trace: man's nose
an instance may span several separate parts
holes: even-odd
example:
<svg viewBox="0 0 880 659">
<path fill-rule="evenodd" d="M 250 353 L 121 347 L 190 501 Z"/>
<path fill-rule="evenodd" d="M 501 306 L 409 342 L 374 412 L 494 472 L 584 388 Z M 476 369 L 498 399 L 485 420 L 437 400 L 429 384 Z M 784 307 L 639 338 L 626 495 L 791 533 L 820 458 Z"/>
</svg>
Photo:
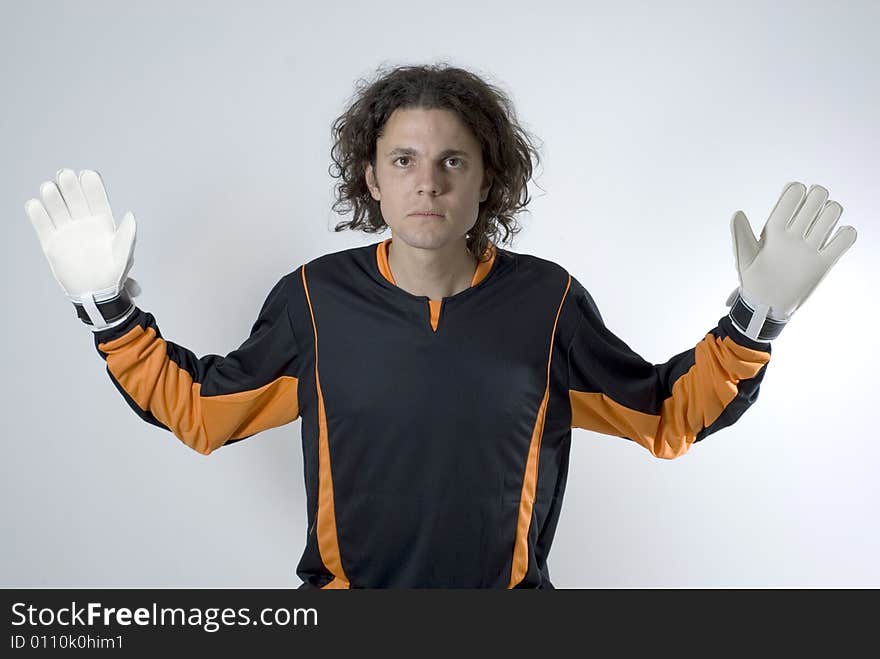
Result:
<svg viewBox="0 0 880 659">
<path fill-rule="evenodd" d="M 418 181 L 418 185 L 417 189 L 419 193 L 438 194 L 442 185 L 441 176 L 434 168 L 429 166 L 424 168 L 420 173 Z"/>
</svg>

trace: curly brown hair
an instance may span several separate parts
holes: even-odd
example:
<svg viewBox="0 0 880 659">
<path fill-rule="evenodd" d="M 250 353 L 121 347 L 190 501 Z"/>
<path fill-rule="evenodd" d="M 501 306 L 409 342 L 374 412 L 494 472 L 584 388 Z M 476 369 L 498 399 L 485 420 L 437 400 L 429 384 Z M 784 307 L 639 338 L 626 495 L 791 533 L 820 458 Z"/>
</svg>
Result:
<svg viewBox="0 0 880 659">
<path fill-rule="evenodd" d="M 490 240 L 496 244 L 508 242 L 522 229 L 515 217 L 530 201 L 527 185 L 533 173 L 532 155 L 537 166 L 541 158 L 529 134 L 520 126 L 511 100 L 501 89 L 485 81 L 475 73 L 440 62 L 428 65 L 399 66 L 386 73 L 380 65 L 373 80 L 359 79 L 354 97 L 346 111 L 333 122 L 330 176 L 341 179 L 335 186 L 335 200 L 332 209 L 341 215 L 353 210 L 354 218 L 335 225 L 336 232 L 348 229 L 377 233 L 387 228 L 378 203 L 371 195 L 364 176 L 367 161 L 376 169 L 376 144 L 388 119 L 396 109 L 445 109 L 453 111 L 474 134 L 480 144 L 485 169 L 492 171 L 492 186 L 485 201 L 481 203 L 476 223 L 467 235 L 467 249 L 479 262 L 485 253 Z"/>
</svg>

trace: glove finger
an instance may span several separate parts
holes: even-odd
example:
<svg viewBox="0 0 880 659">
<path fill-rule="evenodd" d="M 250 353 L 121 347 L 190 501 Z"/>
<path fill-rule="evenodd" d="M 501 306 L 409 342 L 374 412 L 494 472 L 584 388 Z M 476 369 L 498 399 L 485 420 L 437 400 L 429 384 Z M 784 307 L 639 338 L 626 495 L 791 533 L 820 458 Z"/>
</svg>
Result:
<svg viewBox="0 0 880 659">
<path fill-rule="evenodd" d="M 795 213 L 800 206 L 805 194 L 806 187 L 801 182 L 791 182 L 786 184 L 770 215 L 766 224 L 765 230 L 781 231 L 787 228 Z"/>
<path fill-rule="evenodd" d="M 64 199 L 72 219 L 74 221 L 89 217 L 91 213 L 78 179 L 74 171 L 70 169 L 63 169 L 58 171 L 57 176 L 58 186 Z"/>
<path fill-rule="evenodd" d="M 738 271 L 740 275 L 744 269 L 748 267 L 757 255 L 759 248 L 758 242 L 754 235 L 748 220 L 742 211 L 737 211 L 733 216 L 731 223 L 731 230 L 734 247 L 734 254 Z"/>
<path fill-rule="evenodd" d="M 833 230 L 842 214 L 844 208 L 838 203 L 833 201 L 827 203 L 810 229 L 805 239 L 806 243 L 818 251 L 823 246 Z"/>
<path fill-rule="evenodd" d="M 68 209 L 56 184 L 52 180 L 42 184 L 40 188 L 40 194 L 43 204 L 56 228 L 60 230 L 71 223 L 71 218 Z"/>
<path fill-rule="evenodd" d="M 127 212 L 124 216 L 116 233 L 113 240 L 112 251 L 115 262 L 127 264 L 131 257 L 133 252 L 136 235 L 136 222 L 133 213 Z"/>
<path fill-rule="evenodd" d="M 844 226 L 839 229 L 828 245 L 818 252 L 827 260 L 829 268 L 834 265 L 837 261 L 854 243 L 857 237 L 857 232 L 855 228 L 851 226 Z"/>
<path fill-rule="evenodd" d="M 31 199 L 26 202 L 25 207 L 26 212 L 37 234 L 44 252 L 49 240 L 55 231 L 55 227 L 43 204 L 38 199 Z"/>
<path fill-rule="evenodd" d="M 794 217 L 787 229 L 797 235 L 805 238 L 811 226 L 827 200 L 829 195 L 828 190 L 819 185 L 812 185 L 802 203 L 797 209 Z"/>
<path fill-rule="evenodd" d="M 85 197 L 90 209 L 92 215 L 106 217 L 108 222 L 108 230 L 115 231 L 116 227 L 106 190 L 101 177 L 98 172 L 91 170 L 84 170 L 80 172 L 80 183 Z"/>
</svg>

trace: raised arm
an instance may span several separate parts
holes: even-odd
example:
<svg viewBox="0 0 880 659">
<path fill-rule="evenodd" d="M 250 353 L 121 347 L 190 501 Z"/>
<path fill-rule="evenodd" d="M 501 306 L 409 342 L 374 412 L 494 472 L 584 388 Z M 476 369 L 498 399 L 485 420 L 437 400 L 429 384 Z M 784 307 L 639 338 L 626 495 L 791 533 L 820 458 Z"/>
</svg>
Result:
<svg viewBox="0 0 880 659">
<path fill-rule="evenodd" d="M 216 448 L 297 419 L 299 412 L 297 392 L 298 350 L 289 315 L 290 286 L 294 283 L 293 273 L 282 278 L 269 293 L 247 340 L 225 357 L 217 355 L 196 356 L 193 352 L 163 338 L 153 316 L 134 305 L 127 276 L 133 262 L 135 228 L 133 215 L 129 212 L 117 229 L 103 184 L 97 172 L 83 171 L 78 177 L 70 170 L 61 170 L 56 181 L 41 185 L 41 200 L 30 199 L 25 206 L 55 276 L 83 322 L 93 330 L 96 349 L 105 360 L 108 375 L 125 400 L 142 419 L 167 430 L 197 452 L 207 455 Z"/>
<path fill-rule="evenodd" d="M 695 442 L 735 422 L 756 401 L 770 356 L 770 341 L 775 339 L 831 268 L 856 240 L 856 229 L 847 225 L 831 235 L 843 211 L 841 204 L 828 200 L 828 190 L 815 184 L 808 191 L 804 185 L 795 181 L 785 186 L 757 240 L 741 210 L 734 213 L 730 224 L 740 285 L 726 300 L 730 310 L 696 345 L 661 364 L 651 364 L 640 357 L 606 327 L 591 296 L 577 281 L 571 289 L 581 320 L 569 351 L 569 367 L 572 426 L 632 439 L 660 458 L 675 458 L 685 453 Z"/>
</svg>

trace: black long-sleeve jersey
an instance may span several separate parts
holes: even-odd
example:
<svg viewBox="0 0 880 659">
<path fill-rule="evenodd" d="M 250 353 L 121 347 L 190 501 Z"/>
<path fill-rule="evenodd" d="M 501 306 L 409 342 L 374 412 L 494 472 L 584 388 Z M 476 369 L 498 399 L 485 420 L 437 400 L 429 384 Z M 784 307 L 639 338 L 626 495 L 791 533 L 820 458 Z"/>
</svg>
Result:
<svg viewBox="0 0 880 659">
<path fill-rule="evenodd" d="M 296 570 L 304 588 L 461 587 L 552 588 L 547 561 L 565 492 L 572 427 L 633 440 L 661 459 L 682 456 L 692 444 L 735 422 L 756 400 L 770 355 L 770 344 L 745 338 L 725 315 L 695 346 L 656 366 L 646 361 L 607 328 L 589 292 L 561 266 L 547 260 L 490 245 L 468 289 L 437 301 L 411 294 L 396 286 L 388 264 L 388 240 L 321 256 L 282 277 L 271 290 L 246 341 L 229 354 L 200 356 L 163 338 L 152 314 L 139 308 L 122 325 L 95 333 L 95 344 L 117 389 L 140 418 L 169 431 L 202 455 L 301 417 L 308 526 L 306 545 Z"/>
</svg>

